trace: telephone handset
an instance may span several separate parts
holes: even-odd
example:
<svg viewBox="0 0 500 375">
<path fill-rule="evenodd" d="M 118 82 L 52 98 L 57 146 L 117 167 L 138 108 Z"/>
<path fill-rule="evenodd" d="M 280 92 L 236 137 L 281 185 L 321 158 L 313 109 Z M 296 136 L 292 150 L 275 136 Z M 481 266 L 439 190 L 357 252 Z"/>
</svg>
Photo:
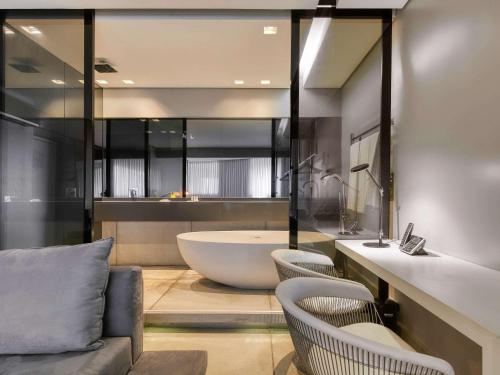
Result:
<svg viewBox="0 0 500 375">
<path fill-rule="evenodd" d="M 409 240 L 401 249 L 401 251 L 407 254 L 412 255 L 426 255 L 427 253 L 424 249 L 425 244 L 426 240 L 421 237 L 415 236 L 411 236 Z"/>
<path fill-rule="evenodd" d="M 401 249 L 409 242 L 411 238 L 414 225 L 413 223 L 409 223 L 405 232 L 401 240 L 399 247 Z"/>
</svg>

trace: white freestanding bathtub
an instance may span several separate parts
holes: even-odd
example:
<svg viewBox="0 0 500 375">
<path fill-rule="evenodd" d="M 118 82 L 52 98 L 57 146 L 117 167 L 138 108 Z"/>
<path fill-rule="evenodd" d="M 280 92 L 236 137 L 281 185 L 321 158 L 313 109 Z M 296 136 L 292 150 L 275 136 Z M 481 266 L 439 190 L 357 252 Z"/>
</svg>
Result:
<svg viewBox="0 0 500 375">
<path fill-rule="evenodd" d="M 187 264 L 193 269 L 205 277 L 214 281 L 235 287 L 249 289 L 273 289 L 280 282 L 270 253 L 277 249 L 289 248 L 289 231 L 261 231 L 213 231 L 184 233 L 177 235 L 178 246 L 181 254 Z M 324 236 L 320 241 L 325 241 Z"/>
</svg>

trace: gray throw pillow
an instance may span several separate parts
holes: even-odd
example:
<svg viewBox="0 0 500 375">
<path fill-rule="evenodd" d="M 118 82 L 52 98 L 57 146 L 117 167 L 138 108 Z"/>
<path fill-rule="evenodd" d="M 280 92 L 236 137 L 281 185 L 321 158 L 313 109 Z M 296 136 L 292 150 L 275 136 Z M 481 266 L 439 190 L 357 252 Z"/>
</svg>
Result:
<svg viewBox="0 0 500 375">
<path fill-rule="evenodd" d="M 73 246 L 60 246 L 35 249 L 17 249 L 0 251 L 0 354 L 42 354 L 93 350 L 99 348 L 102 344 L 99 340 L 102 334 L 102 320 L 105 306 L 104 295 L 109 274 L 108 258 L 113 242 L 112 237 L 91 243 Z"/>
</svg>

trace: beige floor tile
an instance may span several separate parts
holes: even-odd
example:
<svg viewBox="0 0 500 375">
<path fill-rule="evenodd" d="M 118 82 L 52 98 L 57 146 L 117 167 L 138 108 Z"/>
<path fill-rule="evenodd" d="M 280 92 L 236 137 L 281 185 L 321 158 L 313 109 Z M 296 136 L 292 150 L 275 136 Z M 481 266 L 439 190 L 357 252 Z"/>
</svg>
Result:
<svg viewBox="0 0 500 375">
<path fill-rule="evenodd" d="M 295 354 L 293 344 L 290 336 L 288 332 L 278 332 L 280 333 L 273 332 L 271 336 L 272 344 L 272 348 L 274 368 L 274 375 L 303 375 L 296 367 L 294 362 Z"/>
<path fill-rule="evenodd" d="M 154 305 L 167 291 L 175 282 L 175 279 L 167 280 L 148 279 L 144 279 L 144 310 L 150 310 Z"/>
<path fill-rule="evenodd" d="M 271 348 L 271 334 L 264 332 L 262 333 L 228 332 L 203 332 L 181 333 L 145 333 L 144 340 L 144 350 L 149 351 L 172 350 L 205 350 L 208 354 L 208 360 L 207 375 L 233 375 L 237 374 L 254 375 L 273 375 L 273 366 Z"/>
<path fill-rule="evenodd" d="M 270 295 L 270 305 L 271 311 L 283 311 L 281 305 L 276 297 L 273 292 Z"/>
<path fill-rule="evenodd" d="M 209 312 L 238 311 L 269 311 L 270 305 L 268 291 L 264 290 L 245 290 L 229 287 L 216 283 L 204 278 L 194 271 L 190 270 L 185 272 L 163 297 L 154 305 L 154 310 L 177 311 L 205 311 Z"/>
<path fill-rule="evenodd" d="M 167 266 L 163 267 L 142 267 L 143 279 L 167 280 L 173 280 L 177 279 L 184 273 L 189 269 L 187 267 L 177 266 Z"/>
</svg>

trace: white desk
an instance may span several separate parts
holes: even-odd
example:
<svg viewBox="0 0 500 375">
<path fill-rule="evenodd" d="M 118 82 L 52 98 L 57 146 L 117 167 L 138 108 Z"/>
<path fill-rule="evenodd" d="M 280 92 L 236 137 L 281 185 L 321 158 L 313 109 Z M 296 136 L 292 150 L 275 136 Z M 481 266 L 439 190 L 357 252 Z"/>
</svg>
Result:
<svg viewBox="0 0 500 375">
<path fill-rule="evenodd" d="M 364 267 L 465 335 L 482 347 L 482 366 L 484 375 L 500 375 L 500 272 L 430 250 L 428 256 L 409 256 L 399 251 L 398 244 L 392 242 L 391 247 L 378 249 L 364 247 L 361 240 L 338 240 L 335 245 L 338 250 Z"/>
</svg>

